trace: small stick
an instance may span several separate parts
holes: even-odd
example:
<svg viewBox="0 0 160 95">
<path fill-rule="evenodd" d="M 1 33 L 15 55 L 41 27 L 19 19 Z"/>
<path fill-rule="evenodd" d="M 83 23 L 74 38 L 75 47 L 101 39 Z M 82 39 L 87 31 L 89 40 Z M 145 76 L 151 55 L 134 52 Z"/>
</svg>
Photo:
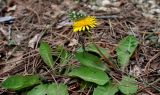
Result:
<svg viewBox="0 0 160 95">
<path fill-rule="evenodd" d="M 146 65 L 144 69 L 145 74 L 148 70 L 150 66 L 150 63 L 159 56 L 160 56 L 160 52 L 159 52 L 153 56 Z"/>
</svg>

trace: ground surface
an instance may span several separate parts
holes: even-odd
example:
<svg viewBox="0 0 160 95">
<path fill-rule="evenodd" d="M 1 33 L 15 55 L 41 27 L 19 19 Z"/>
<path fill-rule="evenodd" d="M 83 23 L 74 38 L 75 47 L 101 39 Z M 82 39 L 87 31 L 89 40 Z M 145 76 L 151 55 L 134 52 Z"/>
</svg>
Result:
<svg viewBox="0 0 160 95">
<path fill-rule="evenodd" d="M 2 82 L 6 77 L 10 75 L 21 74 L 27 75 L 28 74 L 38 74 L 42 76 L 45 76 L 48 81 L 54 81 L 49 71 L 40 57 L 38 52 L 39 42 L 44 41 L 48 42 L 52 47 L 53 52 L 55 52 L 58 45 L 64 45 L 66 50 L 73 52 L 80 46 L 79 43 L 76 43 L 78 40 L 77 34 L 73 32 L 72 27 L 65 23 L 69 21 L 67 17 L 68 16 L 67 12 L 70 10 L 83 11 L 90 15 L 96 16 L 98 21 L 98 25 L 93 31 L 93 38 L 96 43 L 102 47 L 109 48 L 111 55 L 116 59 L 115 53 L 115 49 L 119 40 L 126 36 L 130 34 L 134 34 L 139 40 L 139 45 L 132 58 L 128 67 L 128 73 L 132 74 L 140 80 L 140 84 L 146 83 L 150 84 L 150 86 L 139 91 L 137 95 L 158 95 L 158 88 L 160 91 L 160 81 L 155 81 L 160 79 L 160 0 L 98 0 L 95 2 L 90 2 L 93 0 L 80 0 L 78 3 L 74 1 L 70 0 L 7 0 L 12 3 L 0 1 L 1 6 L 2 4 L 2 9 L 0 6 L 1 16 L 10 15 L 16 17 L 15 21 L 11 28 L 12 34 L 11 39 L 15 42 L 8 41 L 8 37 L 7 33 L 8 25 L 1 24 L 0 27 L 0 82 Z M 69 90 L 72 95 L 81 95 L 77 92 L 79 83 L 74 83 L 76 84 L 69 85 Z M 66 77 L 55 75 L 56 81 L 66 81 L 67 79 Z M 0 94 L 8 93 L 6 94 L 16 94 L 13 92 L 7 91 L 1 88 L 0 89 Z M 80 94 L 83 95 L 88 95 L 88 88 Z M 69 64 L 75 64 L 76 61 L 71 59 Z M 86 38 L 85 43 L 89 43 Z M 35 44 L 31 44 L 32 41 Z M 16 9 L 13 8 L 16 6 Z"/>
</svg>

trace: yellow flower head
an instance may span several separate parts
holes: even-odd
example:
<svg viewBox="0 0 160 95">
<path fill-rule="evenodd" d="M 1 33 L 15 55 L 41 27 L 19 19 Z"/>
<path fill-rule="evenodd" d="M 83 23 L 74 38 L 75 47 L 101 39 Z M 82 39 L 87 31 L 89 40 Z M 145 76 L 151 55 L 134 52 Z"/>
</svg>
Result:
<svg viewBox="0 0 160 95">
<path fill-rule="evenodd" d="M 95 27 L 96 27 L 97 23 L 96 18 L 93 16 L 87 16 L 83 18 L 74 22 L 73 25 L 73 31 L 76 32 L 87 31 Z"/>
</svg>

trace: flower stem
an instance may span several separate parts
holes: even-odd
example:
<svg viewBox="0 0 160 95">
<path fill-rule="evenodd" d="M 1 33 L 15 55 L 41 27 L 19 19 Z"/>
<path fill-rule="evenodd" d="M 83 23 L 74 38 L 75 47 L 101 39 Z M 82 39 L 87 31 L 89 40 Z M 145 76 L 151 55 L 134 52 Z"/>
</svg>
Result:
<svg viewBox="0 0 160 95">
<path fill-rule="evenodd" d="M 96 48 L 97 50 L 106 62 L 107 64 L 108 62 L 108 66 L 109 66 L 115 70 L 117 70 L 116 67 L 117 69 L 116 65 L 115 65 L 103 54 L 94 41 L 91 37 L 92 36 L 88 33 L 90 32 L 86 32 L 89 37 L 89 39 L 93 44 Z"/>
<path fill-rule="evenodd" d="M 85 45 L 84 38 L 82 34 L 79 34 L 79 39 L 78 39 L 82 47 L 84 53 L 86 50 L 85 49 Z"/>
</svg>

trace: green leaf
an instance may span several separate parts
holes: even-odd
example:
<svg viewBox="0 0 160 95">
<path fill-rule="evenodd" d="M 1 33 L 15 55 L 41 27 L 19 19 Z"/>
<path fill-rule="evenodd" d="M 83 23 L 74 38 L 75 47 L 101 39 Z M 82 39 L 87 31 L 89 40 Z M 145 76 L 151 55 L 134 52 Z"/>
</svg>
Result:
<svg viewBox="0 0 160 95">
<path fill-rule="evenodd" d="M 48 84 L 41 84 L 35 87 L 30 91 L 26 94 L 28 95 L 46 95 L 47 93 Z"/>
<path fill-rule="evenodd" d="M 102 58 L 104 54 L 105 57 L 110 58 L 110 56 L 108 52 L 108 49 L 107 48 L 103 48 L 99 46 L 97 46 L 103 55 L 100 54 L 100 52 L 99 52 L 94 44 L 89 44 L 89 45 L 85 47 L 86 51 L 94 52 L 98 54 L 99 54 Z M 82 47 L 78 49 L 77 52 L 83 52 L 83 51 Z"/>
<path fill-rule="evenodd" d="M 119 85 L 119 88 L 121 92 L 127 95 L 136 93 L 138 89 L 137 81 L 133 78 L 126 76 L 125 75 L 122 79 L 122 80 Z"/>
<path fill-rule="evenodd" d="M 51 84 L 42 84 L 35 87 L 30 91 L 26 94 L 28 95 L 69 95 L 67 90 L 67 86 L 64 84 L 57 84 L 53 83 Z"/>
<path fill-rule="evenodd" d="M 65 50 L 63 46 L 58 46 L 57 49 L 58 55 L 60 58 L 60 63 L 64 65 L 67 64 L 68 61 L 71 55 L 67 50 Z"/>
<path fill-rule="evenodd" d="M 74 76 L 79 77 L 84 80 L 86 81 L 93 82 L 100 85 L 103 85 L 109 81 L 109 78 L 107 74 L 103 71 L 97 69 L 84 66 L 82 66 L 80 67 L 75 69 L 71 71 L 68 75 L 70 76 Z"/>
<path fill-rule="evenodd" d="M 68 62 L 70 54 L 68 54 L 70 53 L 65 50 L 63 50 L 61 54 L 60 64 L 61 63 L 62 64 L 66 64 Z"/>
<path fill-rule="evenodd" d="M 107 85 L 101 86 L 96 86 L 98 87 L 94 89 L 93 95 L 115 95 L 118 91 L 118 86 L 114 84 L 110 83 L 105 84 Z"/>
<path fill-rule="evenodd" d="M 62 84 L 57 84 L 59 85 L 55 84 L 49 85 L 47 90 L 48 94 L 46 95 L 69 95 L 67 90 L 67 86 L 66 85 L 61 83 Z"/>
<path fill-rule="evenodd" d="M 106 70 L 106 66 L 105 65 L 100 59 L 100 58 L 92 54 L 90 54 L 86 52 L 78 52 L 77 54 L 76 52 L 76 57 L 79 62 L 83 65 L 85 66 L 94 68 L 104 71 Z"/>
<path fill-rule="evenodd" d="M 50 46 L 45 42 L 42 42 L 39 49 L 39 52 L 44 62 L 50 67 L 52 67 L 54 63 L 53 61 L 52 54 L 52 50 Z"/>
<path fill-rule="evenodd" d="M 138 40 L 133 36 L 132 35 L 128 36 L 124 38 L 120 41 L 116 50 L 118 58 L 118 63 L 119 61 L 120 65 L 122 68 L 123 69 L 127 66 L 130 59 L 130 58 L 134 52 L 138 44 Z"/>
<path fill-rule="evenodd" d="M 38 76 L 36 75 L 30 75 L 26 76 L 18 75 L 13 75 L 15 76 L 11 76 L 6 79 L 2 84 L 2 87 L 6 88 L 4 89 L 15 90 L 20 90 L 24 88 L 30 87 L 34 85 L 39 84 L 41 82 Z"/>
</svg>

